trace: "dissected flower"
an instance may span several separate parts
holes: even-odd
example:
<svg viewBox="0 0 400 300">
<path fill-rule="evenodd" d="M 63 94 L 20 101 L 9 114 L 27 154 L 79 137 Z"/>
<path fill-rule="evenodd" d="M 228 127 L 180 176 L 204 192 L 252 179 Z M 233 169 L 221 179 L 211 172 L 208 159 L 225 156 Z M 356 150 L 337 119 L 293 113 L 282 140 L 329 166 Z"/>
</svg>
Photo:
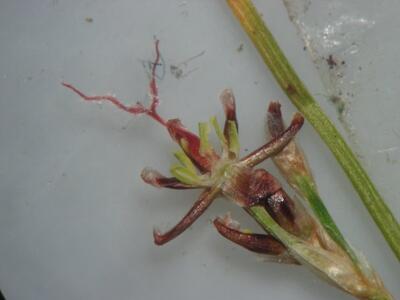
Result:
<svg viewBox="0 0 400 300">
<path fill-rule="evenodd" d="M 292 141 L 302 126 L 304 119 L 298 112 L 294 115 L 288 127 L 284 128 L 279 104 L 272 103 L 269 110 L 269 126 L 273 139 L 241 159 L 235 101 L 232 91 L 228 89 L 223 91 L 220 97 L 225 115 L 224 128 L 220 127 L 216 117 L 212 117 L 208 122 L 199 123 L 199 134 L 192 133 L 177 119 L 164 120 L 156 111 L 159 103 L 155 72 L 160 60 L 160 51 L 156 40 L 156 58 L 153 64 L 150 81 L 149 91 L 151 102 L 149 108 L 140 103 L 128 107 L 115 97 L 109 96 L 88 96 L 69 84 L 62 84 L 76 93 L 86 101 L 109 101 L 121 109 L 135 115 L 140 114 L 147 115 L 166 128 L 173 141 L 179 145 L 180 150 L 174 153 L 178 163 L 172 165 L 170 171 L 172 176 L 168 177 L 153 169 L 147 168 L 142 171 L 141 176 L 146 183 L 159 188 L 186 189 L 202 189 L 200 196 L 187 213 L 174 227 L 163 233 L 154 229 L 154 242 L 158 245 L 162 245 L 177 237 L 195 222 L 213 202 L 218 196 L 224 196 L 241 207 L 256 219 L 267 232 L 262 234 L 239 230 L 238 223 L 232 220 L 230 216 L 215 219 L 214 224 L 219 233 L 233 242 L 251 251 L 274 257 L 277 262 L 303 264 L 318 272 L 336 286 L 360 298 L 371 299 L 370 295 L 380 295 L 384 289 L 375 273 L 368 278 L 354 264 L 348 255 L 329 235 L 321 225 L 319 221 L 299 199 L 290 197 L 283 189 L 278 181 L 266 170 L 255 167 L 265 160 L 272 157 L 288 181 L 298 191 L 296 176 L 308 177 L 313 183 L 311 173 L 300 150 Z M 209 140 L 210 129 L 214 130 L 220 144 L 217 150 Z"/>
</svg>

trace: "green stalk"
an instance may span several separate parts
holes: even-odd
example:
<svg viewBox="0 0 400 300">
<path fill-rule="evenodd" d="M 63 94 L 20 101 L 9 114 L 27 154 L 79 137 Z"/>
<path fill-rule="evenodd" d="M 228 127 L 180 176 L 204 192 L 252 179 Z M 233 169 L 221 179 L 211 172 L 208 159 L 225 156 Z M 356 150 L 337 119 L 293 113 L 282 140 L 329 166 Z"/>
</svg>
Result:
<svg viewBox="0 0 400 300">
<path fill-rule="evenodd" d="M 324 274 L 323 278 L 335 286 L 340 288 L 349 293 L 358 299 L 375 300 L 393 300 L 393 299 L 389 292 L 382 285 L 363 287 L 369 291 L 360 298 L 359 291 L 356 283 L 355 286 L 349 285 L 349 281 L 354 280 L 354 277 L 344 276 L 341 278 L 336 273 L 338 272 L 330 272 L 330 269 L 339 261 L 333 261 L 326 258 L 334 253 L 324 253 L 324 251 L 320 249 L 313 249 L 313 246 L 308 245 L 301 240 L 282 229 L 262 206 L 253 206 L 247 210 L 263 228 L 282 242 L 289 250 L 289 252 L 297 258 L 300 258 L 305 261 L 307 265 L 319 273 Z M 365 294 L 367 290 L 363 290 Z"/>
<path fill-rule="evenodd" d="M 326 207 L 319 195 L 312 182 L 309 178 L 304 176 L 302 177 L 298 177 L 297 183 L 301 192 L 305 199 L 308 203 L 315 215 L 331 238 L 345 251 L 356 265 L 360 268 L 360 262 L 352 247 L 348 243 L 339 229 L 336 224 Z"/>
<path fill-rule="evenodd" d="M 400 226 L 380 195 L 369 177 L 352 151 L 338 131 L 309 92 L 296 73 L 281 50 L 275 39 L 264 23 L 260 15 L 250 0 L 227 0 L 230 7 L 256 47 L 264 61 L 269 68 L 279 84 L 293 103 L 315 129 L 332 152 L 352 183 L 357 192 L 388 243 L 399 260 L 400 260 Z"/>
</svg>

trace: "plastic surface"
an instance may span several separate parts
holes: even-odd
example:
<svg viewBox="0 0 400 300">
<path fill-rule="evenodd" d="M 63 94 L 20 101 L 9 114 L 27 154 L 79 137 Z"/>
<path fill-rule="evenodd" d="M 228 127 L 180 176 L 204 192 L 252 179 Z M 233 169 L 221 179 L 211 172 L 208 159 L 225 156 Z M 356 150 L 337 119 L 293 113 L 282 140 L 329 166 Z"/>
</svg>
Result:
<svg viewBox="0 0 400 300">
<path fill-rule="evenodd" d="M 99 105 L 84 102 L 59 84 L 64 79 L 90 94 L 114 93 L 127 104 L 146 100 L 147 84 L 146 66 L 153 58 L 153 35 L 158 36 L 164 61 L 159 83 L 161 102 L 160 113 L 166 117 L 178 117 L 191 129 L 215 114 L 221 119 L 223 114 L 217 95 L 225 88 L 232 88 L 236 96 L 242 154 L 264 143 L 265 114 L 269 100 L 280 100 L 287 121 L 295 110 L 276 84 L 224 2 L 212 0 L 196 1 L 65 1 L 51 0 L 42 2 L 4 1 L 0 4 L 0 202 L 0 286 L 6 299 L 150 299 L 350 299 L 346 295 L 321 281 L 304 268 L 259 261 L 255 255 L 232 244 L 218 235 L 209 220 L 228 211 L 245 226 L 256 229 L 257 225 L 234 204 L 219 199 L 193 227 L 171 243 L 161 247 L 153 245 L 152 230 L 154 226 L 164 230 L 175 224 L 199 195 L 196 191 L 180 192 L 154 189 L 141 181 L 139 172 L 148 165 L 166 173 L 173 159 L 171 154 L 176 148 L 162 128 L 143 117 L 135 118 L 107 104 Z M 388 1 L 367 1 L 357 16 L 369 20 L 366 28 L 353 23 L 342 30 L 352 32 L 360 47 L 357 55 L 350 53 L 346 64 L 357 82 L 348 84 L 355 95 L 350 107 L 355 140 L 351 137 L 373 179 L 396 215 L 400 218 L 399 151 L 400 137 L 399 72 L 396 63 L 400 46 L 399 35 L 398 2 Z M 400 297 L 400 268 L 339 166 L 307 123 L 298 139 L 307 155 L 323 197 L 341 229 L 355 247 L 362 250 L 395 296 Z M 255 1 L 270 27 L 296 69 L 339 127 L 344 128 L 337 116 L 337 108 L 330 103 L 326 88 L 296 29 L 290 21 L 283 2 Z M 309 11 L 318 12 L 330 8 L 322 1 L 310 1 Z M 339 11 L 352 15 L 357 8 L 350 6 Z M 278 174 L 269 161 L 263 166 Z M 334 56 L 345 48 L 334 48 Z M 319 55 L 331 55 L 330 50 Z"/>
</svg>

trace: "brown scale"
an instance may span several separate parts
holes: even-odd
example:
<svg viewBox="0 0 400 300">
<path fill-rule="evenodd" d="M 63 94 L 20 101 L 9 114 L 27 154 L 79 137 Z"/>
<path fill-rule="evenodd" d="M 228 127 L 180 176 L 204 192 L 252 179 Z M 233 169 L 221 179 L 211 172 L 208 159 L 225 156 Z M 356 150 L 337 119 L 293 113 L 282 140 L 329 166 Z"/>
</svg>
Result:
<svg viewBox="0 0 400 300">
<path fill-rule="evenodd" d="M 249 206 L 260 205 L 264 206 L 264 207 L 275 221 L 282 227 L 289 232 L 296 235 L 299 234 L 300 230 L 296 224 L 295 219 L 295 205 L 293 201 L 282 188 L 278 181 L 269 173 L 263 169 L 256 169 L 253 173 L 249 182 L 248 190 Z"/>
</svg>

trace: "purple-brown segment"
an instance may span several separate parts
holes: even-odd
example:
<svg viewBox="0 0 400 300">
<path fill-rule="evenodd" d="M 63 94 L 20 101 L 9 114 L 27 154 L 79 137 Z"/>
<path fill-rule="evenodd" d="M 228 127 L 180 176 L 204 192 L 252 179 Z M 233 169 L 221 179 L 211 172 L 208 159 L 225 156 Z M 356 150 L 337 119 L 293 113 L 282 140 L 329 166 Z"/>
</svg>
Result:
<svg viewBox="0 0 400 300">
<path fill-rule="evenodd" d="M 296 180 L 298 176 L 304 176 L 308 178 L 313 182 L 314 182 L 312 174 L 306 159 L 301 148 L 292 140 L 284 149 L 272 157 L 275 164 L 291 186 L 298 191 Z M 284 124 L 279 102 L 271 102 L 268 108 L 267 122 L 269 131 L 272 138 L 278 138 L 284 131 Z"/>
<path fill-rule="evenodd" d="M 249 206 L 255 205 L 274 195 L 277 191 L 281 190 L 281 186 L 279 183 L 270 173 L 263 169 L 257 169 L 252 172 L 247 189 L 247 196 L 249 200 Z"/>
<path fill-rule="evenodd" d="M 224 127 L 224 134 L 227 140 L 229 141 L 228 128 L 228 121 L 232 121 L 236 123 L 236 128 L 238 131 L 238 123 L 236 115 L 236 108 L 235 99 L 233 93 L 231 89 L 224 89 L 220 96 L 220 100 L 223 106 L 224 111 L 226 119 Z"/>
<path fill-rule="evenodd" d="M 284 131 L 284 124 L 281 111 L 281 106 L 279 102 L 271 102 L 268 107 L 267 122 L 268 128 L 272 138 L 276 138 L 279 135 Z"/>
<path fill-rule="evenodd" d="M 265 199 L 273 194 L 282 187 L 273 176 L 263 169 L 254 170 L 250 168 L 236 168 L 230 170 L 230 179 L 225 182 L 222 188 L 225 195 L 241 207 L 247 208 L 258 204 L 265 201 Z"/>
<path fill-rule="evenodd" d="M 296 219 L 297 217 L 295 205 L 293 201 L 282 188 L 272 195 L 266 198 L 262 204 L 271 216 L 282 228 L 296 236 L 297 236 L 301 233 L 301 229 L 298 226 Z"/>
<path fill-rule="evenodd" d="M 247 189 L 247 194 L 249 206 L 260 205 L 264 206 L 273 219 L 283 228 L 294 235 L 298 235 L 300 231 L 297 225 L 296 218 L 296 209 L 294 201 L 288 196 L 281 186 L 277 179 L 264 169 L 256 169 L 251 175 Z"/>
<path fill-rule="evenodd" d="M 271 216 L 279 225 L 292 234 L 297 235 L 300 233 L 299 227 L 297 222 L 297 217 L 301 217 L 297 213 L 296 206 L 294 202 L 283 190 L 280 184 L 270 173 L 263 169 L 238 168 L 231 170 L 231 178 L 222 186 L 222 190 L 225 196 L 229 198 L 234 202 L 246 209 L 257 205 L 265 207 Z"/>
<path fill-rule="evenodd" d="M 195 202 L 193 206 L 189 211 L 177 225 L 162 235 L 158 230 L 154 230 L 153 235 L 155 244 L 162 245 L 168 242 L 178 236 L 194 223 L 204 212 L 218 195 L 220 191 L 218 188 L 206 188 L 200 196 L 198 200 Z"/>
<path fill-rule="evenodd" d="M 253 167 L 260 163 L 266 159 L 278 153 L 294 138 L 297 133 L 301 128 L 304 122 L 304 118 L 298 113 L 296 113 L 293 118 L 291 123 L 288 128 L 276 137 L 266 144 L 249 154 L 241 160 L 245 165 L 249 167 Z"/>
<path fill-rule="evenodd" d="M 220 218 L 216 218 L 213 223 L 220 234 L 229 240 L 251 251 L 264 254 L 273 255 L 280 255 L 285 253 L 286 249 L 284 245 L 279 241 L 270 235 L 260 234 L 245 233 L 239 230 L 234 229 L 225 224 L 224 220 Z"/>
</svg>

